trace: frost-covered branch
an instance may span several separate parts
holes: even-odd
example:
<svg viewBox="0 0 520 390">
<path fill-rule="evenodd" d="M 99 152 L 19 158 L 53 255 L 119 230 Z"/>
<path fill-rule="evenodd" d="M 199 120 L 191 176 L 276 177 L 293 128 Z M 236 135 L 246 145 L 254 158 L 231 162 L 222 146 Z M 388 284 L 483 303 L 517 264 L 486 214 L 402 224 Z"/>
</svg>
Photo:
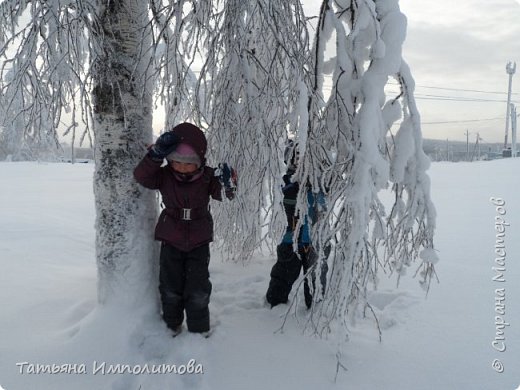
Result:
<svg viewBox="0 0 520 390">
<path fill-rule="evenodd" d="M 195 116 L 196 97 L 194 91 L 196 84 L 196 77 L 193 68 L 196 61 L 200 62 L 202 57 L 200 53 L 209 28 L 214 5 L 212 1 L 201 2 L 182 0 L 174 1 L 150 0 L 150 6 L 153 17 L 151 21 L 154 33 L 153 40 L 154 79 L 156 80 L 156 97 L 157 103 L 165 107 L 166 120 L 165 129 L 169 129 L 180 122 L 187 120 L 193 120 Z"/>
<path fill-rule="evenodd" d="M 422 279 L 421 284 L 427 289 L 434 272 L 433 265 L 438 261 L 437 256 L 433 248 L 433 236 L 435 228 L 436 213 L 430 197 L 430 180 L 426 173 L 430 165 L 430 161 L 423 151 L 420 122 L 420 115 L 417 109 L 413 93 L 415 84 L 407 64 L 403 59 L 399 72 L 395 75 L 401 86 L 403 98 L 403 113 L 404 117 L 393 144 L 392 156 L 390 169 L 396 201 L 388 218 L 387 227 L 388 234 L 386 259 L 391 259 L 391 268 L 399 273 L 403 272 L 405 266 L 409 266 L 412 260 L 419 256 L 423 261 L 421 275 Z"/>
<path fill-rule="evenodd" d="M 87 32 L 91 27 L 93 5 L 88 1 L 75 1 L 55 0 L 43 2 L 3 2 L 0 8 L 0 73 L 2 80 L 2 119 L 4 124 L 17 123 L 21 128 L 11 129 L 11 132 L 23 131 L 22 140 L 31 147 L 41 148 L 41 142 L 58 142 L 58 129 L 65 127 L 63 124 L 70 121 L 66 116 L 80 118 L 83 125 L 82 138 L 89 134 L 89 100 L 78 99 L 89 83 L 88 61 L 90 41 Z M 79 124 L 74 122 L 71 127 L 76 128 Z"/>
<path fill-rule="evenodd" d="M 238 193 L 232 205 L 222 205 L 217 213 L 220 236 L 231 258 L 246 260 L 260 246 L 267 234 L 278 241 L 283 226 L 284 216 L 281 205 L 281 178 L 283 174 L 283 150 L 288 134 L 297 132 L 301 126 L 307 127 L 306 110 L 308 95 L 305 78 L 309 52 L 307 34 L 304 16 L 299 1 L 274 1 L 260 0 L 248 2 L 231 0 L 224 3 L 224 9 L 215 21 L 206 59 L 200 75 L 197 94 L 200 98 L 199 122 L 208 128 L 209 143 L 212 147 L 211 160 L 216 163 L 226 161 L 238 169 L 239 177 Z"/>
<path fill-rule="evenodd" d="M 322 190 L 327 196 L 328 207 L 313 229 L 314 244 L 319 254 L 319 262 L 328 261 L 329 279 L 323 302 L 314 306 L 310 322 L 318 333 L 328 329 L 335 320 L 346 327 L 367 304 L 367 292 L 370 286 L 376 287 L 380 268 L 400 274 L 420 255 L 423 261 L 422 268 L 423 283 L 433 276 L 433 264 L 436 258 L 433 249 L 433 237 L 435 214 L 429 193 L 428 160 L 422 149 L 420 120 L 413 96 L 413 80 L 402 58 L 401 49 L 406 29 L 406 19 L 399 9 L 398 2 L 382 0 L 334 1 L 325 0 L 322 6 L 313 56 L 315 72 L 320 75 L 326 72 L 323 57 L 327 40 L 332 36 L 337 39 L 332 76 L 332 90 L 322 114 L 310 108 L 309 129 L 303 162 L 297 173 L 301 181 L 309 184 L 314 191 Z M 386 102 L 384 89 L 390 77 L 395 77 L 400 81 L 403 91 L 399 98 Z M 394 190 L 395 202 L 389 215 L 379 195 L 390 186 Z M 401 127 L 393 142 L 388 138 L 391 125 L 401 120 Z M 306 215 L 307 206 L 303 192 L 298 200 L 299 215 Z M 315 76 L 315 90 L 319 93 L 322 89 L 318 76 Z M 322 298 L 315 294 L 318 301 Z"/>
</svg>

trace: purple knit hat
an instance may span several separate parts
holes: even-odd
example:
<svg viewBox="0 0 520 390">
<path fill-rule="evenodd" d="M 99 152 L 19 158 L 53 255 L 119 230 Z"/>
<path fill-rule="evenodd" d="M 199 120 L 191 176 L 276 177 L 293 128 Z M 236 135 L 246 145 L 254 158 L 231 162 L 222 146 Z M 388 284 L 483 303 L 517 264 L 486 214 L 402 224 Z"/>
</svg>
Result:
<svg viewBox="0 0 520 390">
<path fill-rule="evenodd" d="M 199 156 L 193 148 L 189 145 L 185 143 L 182 143 L 177 146 L 175 150 L 166 157 L 168 161 L 174 161 L 184 163 L 190 163 L 195 164 L 198 169 L 201 165 L 201 160 Z"/>
</svg>

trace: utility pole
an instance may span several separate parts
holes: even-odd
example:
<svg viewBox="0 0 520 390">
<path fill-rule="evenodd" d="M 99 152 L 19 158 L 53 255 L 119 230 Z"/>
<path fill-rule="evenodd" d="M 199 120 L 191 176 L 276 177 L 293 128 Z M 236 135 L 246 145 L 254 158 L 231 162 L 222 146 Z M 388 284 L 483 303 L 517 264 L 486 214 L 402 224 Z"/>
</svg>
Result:
<svg viewBox="0 0 520 390">
<path fill-rule="evenodd" d="M 517 131 L 517 121 L 516 106 L 513 104 L 511 104 L 511 115 L 512 135 L 512 140 L 511 157 L 516 157 L 517 152 L 517 148 L 516 144 L 517 140 L 516 141 Z"/>
<path fill-rule="evenodd" d="M 516 62 L 512 63 L 513 62 L 508 62 L 506 66 L 506 72 L 509 76 L 508 92 L 508 96 L 506 114 L 505 138 L 504 145 L 504 150 L 507 149 L 508 141 L 509 122 L 510 114 L 511 95 L 512 91 L 512 80 L 514 73 L 515 75 L 516 67 Z"/>
<path fill-rule="evenodd" d="M 480 141 L 484 140 L 480 137 L 478 131 L 476 135 L 476 140 L 474 148 L 472 153 L 472 157 L 471 160 L 473 161 L 476 154 L 476 160 L 479 161 L 480 161 L 481 155 L 481 146 Z"/>
<path fill-rule="evenodd" d="M 447 139 L 446 142 L 446 160 L 449 161 L 450 161 L 449 145 L 449 139 Z"/>
<path fill-rule="evenodd" d="M 469 146 L 469 130 L 466 130 L 465 134 L 466 134 L 467 145 L 466 152 L 466 161 L 470 161 Z"/>
<path fill-rule="evenodd" d="M 478 155 L 477 153 L 478 159 L 479 162 L 481 158 L 481 146 L 480 141 L 484 140 L 481 138 L 479 133 L 477 133 L 477 142 L 476 140 L 477 144 L 478 148 L 477 147 Z"/>
</svg>

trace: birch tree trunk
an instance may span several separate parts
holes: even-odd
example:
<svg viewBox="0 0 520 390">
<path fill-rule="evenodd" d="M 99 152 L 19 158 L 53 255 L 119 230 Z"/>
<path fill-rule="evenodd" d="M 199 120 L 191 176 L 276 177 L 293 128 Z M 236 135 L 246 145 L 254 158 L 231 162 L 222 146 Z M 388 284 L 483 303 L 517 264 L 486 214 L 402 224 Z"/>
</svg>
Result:
<svg viewBox="0 0 520 390">
<path fill-rule="evenodd" d="M 148 305 L 155 301 L 156 282 L 154 262 L 157 258 L 156 246 L 153 241 L 153 230 L 157 215 L 157 209 L 154 193 L 139 186 L 133 179 L 133 169 L 145 153 L 145 145 L 152 143 L 152 119 L 151 84 L 147 77 L 150 44 L 147 23 L 148 3 L 137 0 L 112 0 L 108 2 L 99 0 L 98 5 L 99 28 L 97 56 L 93 60 L 92 68 L 94 81 L 93 95 L 94 103 L 95 167 L 94 187 L 96 212 L 96 254 L 98 269 L 98 295 L 100 303 L 122 302 L 131 306 Z"/>
</svg>

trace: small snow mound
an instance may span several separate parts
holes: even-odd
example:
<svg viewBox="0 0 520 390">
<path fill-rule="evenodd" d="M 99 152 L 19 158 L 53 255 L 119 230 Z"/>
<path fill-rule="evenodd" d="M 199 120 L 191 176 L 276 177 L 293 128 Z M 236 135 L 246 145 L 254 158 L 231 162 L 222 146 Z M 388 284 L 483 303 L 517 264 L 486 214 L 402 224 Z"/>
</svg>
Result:
<svg viewBox="0 0 520 390">
<path fill-rule="evenodd" d="M 386 291 L 373 291 L 368 298 L 368 302 L 372 307 L 378 319 L 379 326 L 383 329 L 388 329 L 404 321 L 404 318 L 408 317 L 408 312 L 409 308 L 419 302 L 418 298 L 406 292 Z"/>
<path fill-rule="evenodd" d="M 397 306 L 403 308 L 410 306 L 415 300 L 414 298 L 409 295 L 405 292 L 385 291 L 373 291 L 370 295 L 368 300 L 369 304 L 376 308 L 380 310 L 384 310 L 390 306 Z"/>
<path fill-rule="evenodd" d="M 423 261 L 427 263 L 436 264 L 439 260 L 438 256 L 434 249 L 432 248 L 425 248 L 420 252 L 419 256 Z"/>
</svg>

